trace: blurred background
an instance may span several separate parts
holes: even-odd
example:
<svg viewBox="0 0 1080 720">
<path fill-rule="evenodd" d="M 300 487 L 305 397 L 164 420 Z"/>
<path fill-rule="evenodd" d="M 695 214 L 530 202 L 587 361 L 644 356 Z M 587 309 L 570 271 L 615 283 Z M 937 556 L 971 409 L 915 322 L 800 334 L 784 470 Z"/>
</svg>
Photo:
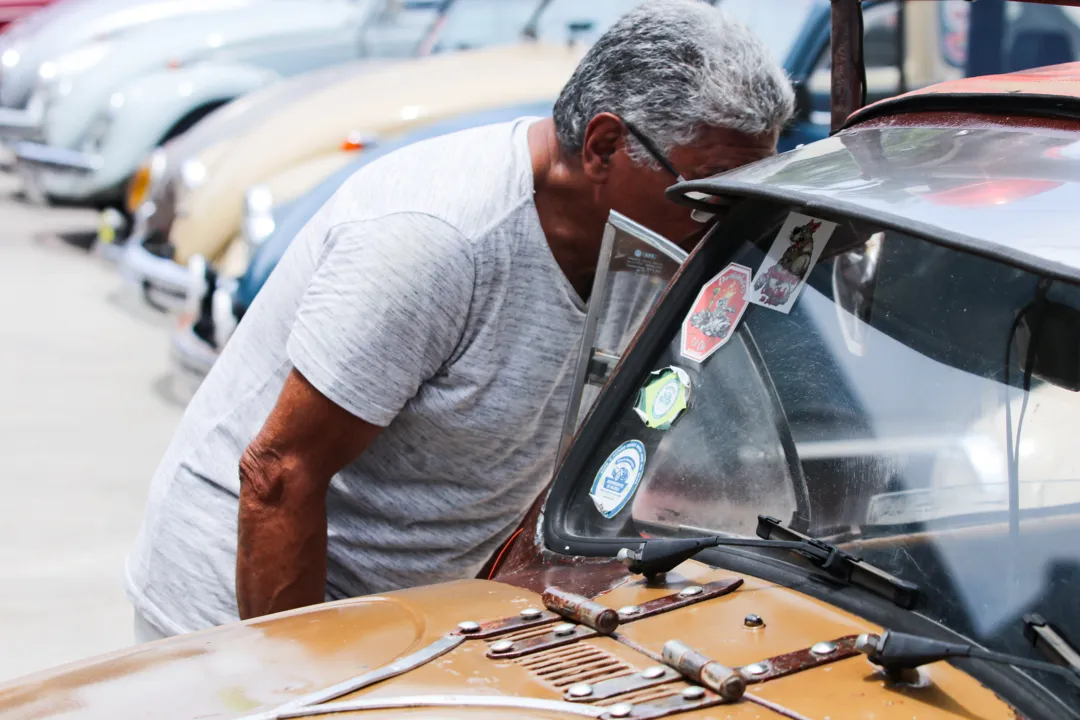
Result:
<svg viewBox="0 0 1080 720">
<path fill-rule="evenodd" d="M 189 399 L 300 227 L 356 168 L 411 142 L 469 127 L 547 113 L 588 45 L 638 0 L 0 0 L 0 300 L 8 315 L 0 328 L 0 455 L 6 463 L 0 489 L 0 681 L 131 643 L 131 613 L 120 582 L 123 559 L 138 527 L 148 481 Z M 1076 60 L 1080 55 L 1080 10 L 991 0 L 866 1 L 864 28 L 869 102 L 943 80 Z M 785 65 L 797 89 L 798 115 L 781 140 L 781 151 L 823 137 L 829 125 L 829 5 L 827 0 L 715 0 L 752 27 Z"/>
</svg>

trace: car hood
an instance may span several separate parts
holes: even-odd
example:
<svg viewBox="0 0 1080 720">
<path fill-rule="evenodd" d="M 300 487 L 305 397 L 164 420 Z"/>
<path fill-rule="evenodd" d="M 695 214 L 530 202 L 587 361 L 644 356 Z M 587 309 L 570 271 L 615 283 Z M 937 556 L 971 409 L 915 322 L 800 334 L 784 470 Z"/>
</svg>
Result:
<svg viewBox="0 0 1080 720">
<path fill-rule="evenodd" d="M 0 50 L 14 49 L 21 57 L 16 67 L 4 68 L 0 91 L 0 106 L 21 107 L 25 104 L 38 81 L 38 72 L 41 64 L 89 40 L 116 39 L 126 32 L 142 25 L 189 15 L 218 12 L 232 8 L 264 3 L 269 0 L 69 0 L 51 5 L 14 24 L 0 35 Z"/>
<path fill-rule="evenodd" d="M 98 40 L 57 59 L 58 75 L 50 84 L 43 138 L 51 145 L 75 149 L 90 125 L 100 113 L 108 111 L 117 87 L 147 72 L 166 68 L 171 62 L 186 65 L 228 56 L 231 50 L 256 42 L 269 41 L 299 48 L 317 42 L 325 35 L 340 35 L 342 27 L 359 27 L 371 6 L 337 0 L 316 0 L 317 12 L 310 0 L 273 0 L 218 11 L 148 23 L 113 40 Z M 66 63 L 65 59 L 73 56 L 101 58 L 93 62 Z M 266 76 L 268 81 L 276 75 L 267 69 Z"/>
<path fill-rule="evenodd" d="M 227 154 L 218 160 L 203 185 L 186 197 L 170 234 L 178 262 L 185 263 L 193 253 L 217 258 L 240 225 L 243 193 L 249 188 L 293 165 L 336 149 L 351 131 L 385 137 L 450 117 L 504 105 L 538 101 L 557 96 L 579 61 L 584 49 L 532 43 L 466 51 L 406 62 L 346 80 L 293 102 L 231 144 Z"/>
<path fill-rule="evenodd" d="M 879 630 L 856 617 L 794 591 L 759 580 L 689 562 L 668 575 L 667 585 L 648 586 L 642 581 L 626 582 L 596 599 L 612 610 L 634 605 L 642 617 L 619 626 L 620 640 L 596 636 L 572 640 L 560 647 L 505 660 L 492 649 L 496 638 L 466 639 L 437 657 L 414 663 L 408 657 L 455 633 L 461 621 L 491 622 L 506 618 L 518 623 L 523 608 L 543 608 L 538 594 L 498 582 L 470 580 L 337 602 L 134 647 L 103 657 L 40 673 L 0 687 L 0 714 L 11 719 L 133 717 L 222 719 L 248 717 L 402 660 L 402 673 L 342 697 L 348 700 L 383 700 L 413 696 L 458 696 L 458 706 L 412 711 L 409 717 L 573 717 L 561 710 L 486 709 L 468 705 L 475 698 L 563 701 L 571 685 L 588 680 L 596 689 L 604 678 L 633 675 L 655 664 L 663 643 L 676 638 L 732 668 L 767 659 L 803 650 L 783 663 L 800 670 L 749 686 L 745 698 L 722 708 L 725 718 L 778 720 L 782 717 L 853 717 L 882 719 L 1013 718 L 1015 713 L 978 682 L 944 662 L 922 667 L 915 685 L 885 682 L 863 656 L 843 651 L 830 661 L 808 660 L 811 645 L 848 637 L 839 647 L 848 648 L 852 634 Z M 550 635 L 556 621 L 500 637 L 517 643 L 530 634 Z M 684 685 L 681 681 L 645 693 L 673 696 L 677 703 Z M 401 717 L 401 709 L 358 712 L 364 718 Z M 678 595 L 688 587 L 706 588 L 697 602 Z M 718 717 L 715 708 L 677 715 L 689 718 Z M 754 613 L 765 623 L 754 630 L 744 626 L 744 616 Z M 629 697 L 644 711 L 649 695 L 640 691 Z M 668 611 L 654 614 L 650 601 L 668 604 Z M 603 706 L 617 701 L 598 699 Z"/>
</svg>

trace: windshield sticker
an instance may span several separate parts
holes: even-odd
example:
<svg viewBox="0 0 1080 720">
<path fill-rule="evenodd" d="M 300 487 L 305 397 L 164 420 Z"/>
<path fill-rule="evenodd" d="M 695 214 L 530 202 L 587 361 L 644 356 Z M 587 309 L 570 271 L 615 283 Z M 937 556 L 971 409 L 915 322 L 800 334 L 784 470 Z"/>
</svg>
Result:
<svg viewBox="0 0 1080 720">
<path fill-rule="evenodd" d="M 639 440 L 630 440 L 619 446 L 606 460 L 597 474 L 589 494 L 597 510 L 606 518 L 611 518 L 621 511 L 632 497 L 643 475 L 646 459 L 645 446 Z"/>
<path fill-rule="evenodd" d="M 788 314 L 835 228 L 835 223 L 816 219 L 794 212 L 789 214 L 760 268 L 748 296 L 749 302 Z"/>
<path fill-rule="evenodd" d="M 648 428 L 667 431 L 688 407 L 691 386 L 689 376 L 684 370 L 672 366 L 651 373 L 650 378 L 641 390 L 634 410 Z"/>
<path fill-rule="evenodd" d="M 683 323 L 680 350 L 682 356 L 701 364 L 728 341 L 748 305 L 746 297 L 752 275 L 751 270 L 745 266 L 733 263 L 703 286 Z"/>
</svg>

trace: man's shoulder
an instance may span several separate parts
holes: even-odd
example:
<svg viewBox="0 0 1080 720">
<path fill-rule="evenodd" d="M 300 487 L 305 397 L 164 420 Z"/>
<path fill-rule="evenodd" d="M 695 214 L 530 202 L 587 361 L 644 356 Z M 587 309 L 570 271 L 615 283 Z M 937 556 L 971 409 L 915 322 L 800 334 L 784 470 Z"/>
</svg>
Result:
<svg viewBox="0 0 1080 720">
<path fill-rule="evenodd" d="M 527 149 L 520 148 L 517 123 L 503 123 L 465 130 L 420 141 L 388 153 L 360 169 L 346 181 L 331 200 L 327 221 L 332 226 L 403 216 L 411 217 L 419 224 L 442 225 L 464 238 L 475 240 L 531 201 L 532 178 Z"/>
</svg>

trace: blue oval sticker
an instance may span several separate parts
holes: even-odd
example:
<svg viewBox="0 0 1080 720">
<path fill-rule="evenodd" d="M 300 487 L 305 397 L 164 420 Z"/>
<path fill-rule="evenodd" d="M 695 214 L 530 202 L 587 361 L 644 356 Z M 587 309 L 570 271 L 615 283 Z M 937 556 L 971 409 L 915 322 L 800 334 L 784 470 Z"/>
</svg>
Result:
<svg viewBox="0 0 1080 720">
<path fill-rule="evenodd" d="M 625 507 L 635 492 L 644 472 L 646 457 L 645 446 L 639 440 L 630 440 L 619 446 L 607 459 L 598 472 L 590 491 L 590 496 L 599 512 L 606 518 L 612 518 Z"/>
</svg>

